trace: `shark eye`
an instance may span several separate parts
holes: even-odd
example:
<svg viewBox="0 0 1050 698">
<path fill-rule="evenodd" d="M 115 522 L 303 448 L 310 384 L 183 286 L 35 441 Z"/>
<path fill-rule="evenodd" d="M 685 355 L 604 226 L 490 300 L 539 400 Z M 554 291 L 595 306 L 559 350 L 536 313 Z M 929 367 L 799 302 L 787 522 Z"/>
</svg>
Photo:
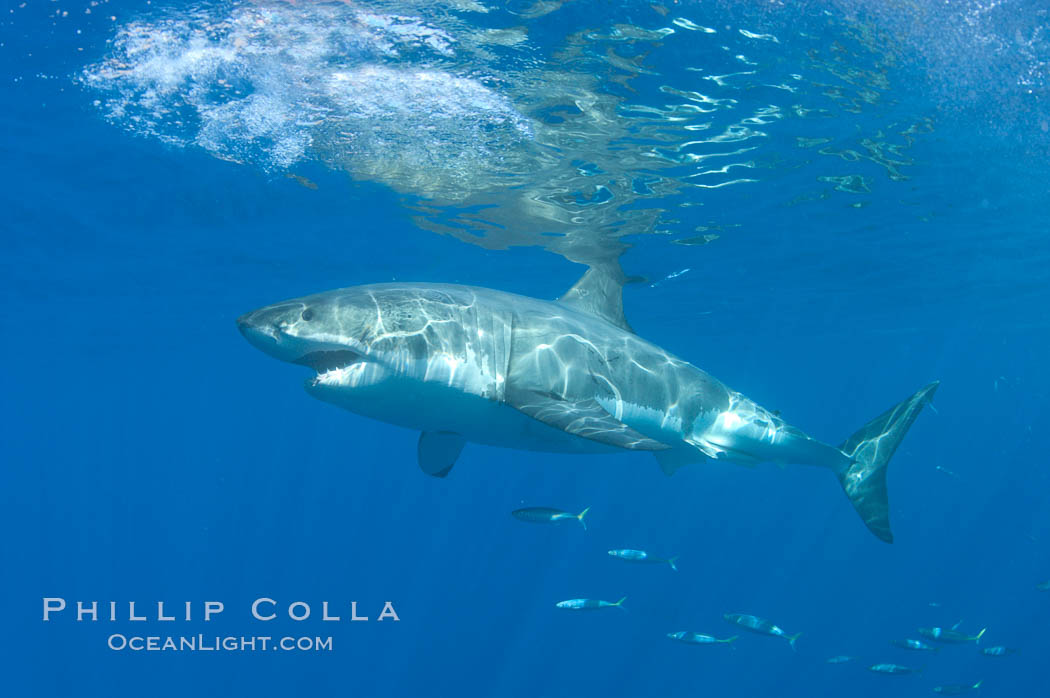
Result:
<svg viewBox="0 0 1050 698">
<path fill-rule="evenodd" d="M 301 319 L 305 321 L 309 321 L 313 319 L 314 313 L 311 308 L 305 308 L 301 314 Z"/>
</svg>

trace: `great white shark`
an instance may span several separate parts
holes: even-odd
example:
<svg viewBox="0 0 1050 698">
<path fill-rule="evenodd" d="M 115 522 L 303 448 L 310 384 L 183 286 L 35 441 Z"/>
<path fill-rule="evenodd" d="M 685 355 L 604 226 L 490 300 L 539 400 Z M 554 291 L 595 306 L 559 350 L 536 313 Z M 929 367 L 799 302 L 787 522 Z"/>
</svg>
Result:
<svg viewBox="0 0 1050 698">
<path fill-rule="evenodd" d="M 880 540 L 891 542 L 886 480 L 887 463 L 939 383 L 933 382 L 862 427 L 838 447 L 818 441 L 705 372 L 636 335 L 623 316 L 622 289 L 626 280 L 619 266 L 592 268 L 558 301 L 547 301 L 486 288 L 436 283 L 386 283 L 339 289 L 277 303 L 240 316 L 237 323 L 248 342 L 277 359 L 310 367 L 316 374 L 305 383 L 308 394 L 359 414 L 421 432 L 417 449 L 420 468 L 431 476 L 446 477 L 467 441 L 524 450 L 571 453 L 652 452 L 668 476 L 682 465 L 713 459 L 748 465 L 766 462 L 822 466 L 832 471 L 865 524 Z"/>
</svg>

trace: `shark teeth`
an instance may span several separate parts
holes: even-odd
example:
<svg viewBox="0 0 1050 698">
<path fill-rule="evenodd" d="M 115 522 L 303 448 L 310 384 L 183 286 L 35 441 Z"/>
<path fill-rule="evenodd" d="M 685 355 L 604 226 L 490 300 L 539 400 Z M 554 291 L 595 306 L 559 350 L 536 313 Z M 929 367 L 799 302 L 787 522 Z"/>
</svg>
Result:
<svg viewBox="0 0 1050 698">
<path fill-rule="evenodd" d="M 313 380 L 313 385 L 346 385 L 350 383 L 361 374 L 364 368 L 364 362 L 359 362 L 345 366 L 329 369 L 319 373 Z"/>
</svg>

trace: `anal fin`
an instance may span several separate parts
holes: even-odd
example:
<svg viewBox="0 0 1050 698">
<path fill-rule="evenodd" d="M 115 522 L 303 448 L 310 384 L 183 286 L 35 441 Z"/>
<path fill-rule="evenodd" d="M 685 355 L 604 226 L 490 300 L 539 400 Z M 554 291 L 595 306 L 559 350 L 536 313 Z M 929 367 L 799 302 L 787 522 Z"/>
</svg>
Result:
<svg viewBox="0 0 1050 698">
<path fill-rule="evenodd" d="M 417 455 L 420 468 L 427 474 L 436 477 L 443 478 L 447 476 L 460 454 L 466 442 L 465 438 L 460 434 L 452 432 L 440 431 L 436 432 L 421 432 L 417 448 Z"/>
</svg>

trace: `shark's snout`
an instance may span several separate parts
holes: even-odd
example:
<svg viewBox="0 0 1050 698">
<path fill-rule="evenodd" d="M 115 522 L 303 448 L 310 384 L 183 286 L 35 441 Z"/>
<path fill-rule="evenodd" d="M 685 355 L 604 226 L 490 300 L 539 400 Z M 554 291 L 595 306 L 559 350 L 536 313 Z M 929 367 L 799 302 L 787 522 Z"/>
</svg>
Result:
<svg viewBox="0 0 1050 698">
<path fill-rule="evenodd" d="M 299 350 L 292 346 L 285 334 L 285 329 L 289 326 L 292 309 L 281 306 L 270 306 L 241 315 L 236 321 L 239 331 L 253 346 L 269 355 L 282 360 L 292 361 L 298 358 Z"/>
<path fill-rule="evenodd" d="M 239 330 L 244 336 L 248 337 L 251 331 L 255 330 L 256 326 L 255 322 L 253 320 L 253 313 L 245 313 L 236 319 L 236 323 Z"/>
<path fill-rule="evenodd" d="M 273 317 L 263 309 L 246 313 L 237 318 L 236 322 L 242 333 L 252 331 L 261 331 L 272 335 L 278 332 L 281 328 L 281 323 L 279 319 Z"/>
</svg>

